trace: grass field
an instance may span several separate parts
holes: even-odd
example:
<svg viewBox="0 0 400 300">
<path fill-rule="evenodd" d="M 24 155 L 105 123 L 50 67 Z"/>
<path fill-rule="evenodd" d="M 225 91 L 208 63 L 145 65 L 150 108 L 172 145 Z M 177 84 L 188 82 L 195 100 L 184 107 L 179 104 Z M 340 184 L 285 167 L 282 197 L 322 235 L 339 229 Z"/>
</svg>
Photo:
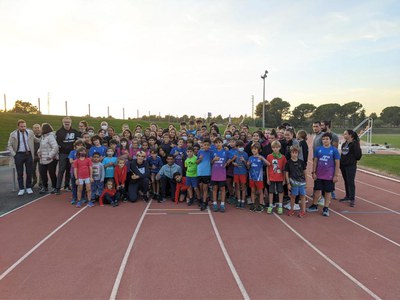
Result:
<svg viewBox="0 0 400 300">
<path fill-rule="evenodd" d="M 375 144 L 384 145 L 386 142 L 392 148 L 400 148 L 400 134 L 373 134 L 372 137 L 372 143 Z M 364 141 L 366 141 L 366 137 L 362 137 L 363 142 Z"/>
<path fill-rule="evenodd" d="M 41 124 L 46 122 L 52 125 L 55 130 L 60 129 L 62 122 L 62 118 L 65 116 L 51 115 L 32 115 L 28 114 L 6 113 L 0 113 L 0 151 L 5 150 L 7 145 L 8 139 L 11 132 L 16 129 L 17 125 L 16 124 L 19 119 L 24 119 L 27 123 L 28 128 L 32 128 L 32 125 L 36 123 Z M 77 129 L 79 121 L 85 120 L 97 130 L 100 126 L 101 121 L 106 120 L 109 124 L 111 126 L 115 128 L 117 132 L 120 132 L 123 123 L 128 123 L 131 129 L 135 127 L 137 124 L 141 124 L 144 128 L 150 126 L 150 122 L 133 120 L 111 119 L 97 118 L 77 117 L 71 116 L 72 122 L 73 127 Z M 157 124 L 163 128 L 167 128 L 168 124 L 167 122 L 157 122 Z"/>
<path fill-rule="evenodd" d="M 383 172 L 392 175 L 399 177 L 400 177 L 400 156 L 398 155 L 379 155 L 371 154 L 369 155 L 363 155 L 362 159 L 359 161 L 359 165 L 365 167 Z"/>
</svg>

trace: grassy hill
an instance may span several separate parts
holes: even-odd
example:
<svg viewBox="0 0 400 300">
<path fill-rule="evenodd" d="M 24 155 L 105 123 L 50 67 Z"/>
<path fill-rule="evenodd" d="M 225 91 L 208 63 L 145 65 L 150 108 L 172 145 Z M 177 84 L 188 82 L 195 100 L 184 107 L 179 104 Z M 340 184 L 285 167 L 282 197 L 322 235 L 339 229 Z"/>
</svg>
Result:
<svg viewBox="0 0 400 300">
<path fill-rule="evenodd" d="M 35 123 L 41 124 L 46 122 L 52 125 L 55 130 L 59 129 L 62 124 L 62 118 L 65 116 L 55 115 L 34 115 L 28 114 L 8 113 L 0 112 L 0 151 L 5 150 L 8 142 L 9 135 L 12 131 L 16 129 L 17 125 L 16 126 L 18 119 L 23 119 L 27 122 L 27 127 L 32 128 L 32 125 L 37 124 Z M 147 121 L 126 120 L 117 119 L 78 117 L 80 116 L 71 116 L 72 120 L 72 126 L 77 129 L 79 121 L 86 120 L 91 127 L 92 125 L 95 129 L 99 129 L 101 121 L 106 120 L 109 124 L 111 126 L 115 128 L 117 132 L 120 132 L 123 123 L 128 123 L 131 129 L 135 127 L 137 124 L 141 124 L 144 127 L 148 127 L 151 123 Z M 167 122 L 157 122 L 157 124 L 163 128 L 167 128 L 168 124 Z"/>
</svg>

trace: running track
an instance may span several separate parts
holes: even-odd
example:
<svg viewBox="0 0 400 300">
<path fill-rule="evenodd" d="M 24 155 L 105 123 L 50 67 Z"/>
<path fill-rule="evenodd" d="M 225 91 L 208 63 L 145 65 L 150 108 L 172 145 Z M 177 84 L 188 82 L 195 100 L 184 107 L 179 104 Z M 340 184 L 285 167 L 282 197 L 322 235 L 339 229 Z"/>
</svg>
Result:
<svg viewBox="0 0 400 300">
<path fill-rule="evenodd" d="M 68 192 L 59 196 L 49 195 L 20 209 L 0 217 L 0 299 L 7 299 L 203 299 L 297 299 L 302 298 L 331 299 L 396 299 L 400 293 L 400 186 L 397 182 L 358 171 L 357 178 L 357 196 L 356 208 L 334 201 L 330 218 L 323 218 L 320 213 L 308 214 L 306 218 L 258 214 L 228 206 L 226 213 L 200 212 L 196 207 L 170 203 L 122 203 L 117 209 L 108 206 L 78 209 L 68 204 Z M 335 189 L 339 199 L 343 196 L 343 184 L 341 180 Z M 312 186 L 311 182 L 307 188 L 310 195 Z"/>
</svg>

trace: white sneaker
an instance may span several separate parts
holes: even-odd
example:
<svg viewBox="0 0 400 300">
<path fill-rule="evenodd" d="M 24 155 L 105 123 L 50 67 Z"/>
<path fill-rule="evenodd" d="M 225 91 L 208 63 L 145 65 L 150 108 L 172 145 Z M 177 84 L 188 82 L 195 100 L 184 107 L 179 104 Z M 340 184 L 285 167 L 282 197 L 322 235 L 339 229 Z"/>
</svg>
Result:
<svg viewBox="0 0 400 300">
<path fill-rule="evenodd" d="M 19 189 L 18 196 L 23 196 L 25 192 L 24 188 L 23 190 L 22 188 L 20 191 Z"/>
<path fill-rule="evenodd" d="M 322 195 L 318 201 L 318 205 L 324 206 L 325 200 L 325 199 Z"/>
<path fill-rule="evenodd" d="M 284 206 L 285 209 L 290 210 L 291 209 L 291 205 L 290 202 L 285 205 Z"/>
<path fill-rule="evenodd" d="M 26 190 L 27 194 L 33 194 L 33 190 L 31 188 L 27 188 Z"/>
<path fill-rule="evenodd" d="M 293 210 L 297 211 L 300 210 L 300 205 L 299 204 L 295 204 Z"/>
</svg>

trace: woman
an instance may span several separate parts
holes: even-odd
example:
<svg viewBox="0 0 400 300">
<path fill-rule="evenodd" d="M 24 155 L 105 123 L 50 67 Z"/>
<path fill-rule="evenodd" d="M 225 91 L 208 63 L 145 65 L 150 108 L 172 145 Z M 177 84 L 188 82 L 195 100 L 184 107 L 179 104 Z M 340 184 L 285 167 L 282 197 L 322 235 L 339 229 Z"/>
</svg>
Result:
<svg viewBox="0 0 400 300">
<path fill-rule="evenodd" d="M 148 196 L 149 183 L 150 173 L 150 169 L 147 161 L 145 152 L 139 151 L 137 154 L 136 159 L 133 159 L 130 164 L 129 173 L 128 197 L 129 201 L 133 202 L 137 201 L 139 195 L 139 191 L 141 191 L 143 196 L 143 200 L 147 203 L 149 199 Z"/>
<path fill-rule="evenodd" d="M 50 176 L 52 187 L 51 193 L 55 193 L 56 185 L 57 181 L 56 170 L 58 159 L 58 155 L 59 147 L 56 140 L 55 134 L 51 125 L 47 123 L 42 123 L 42 136 L 40 141 L 40 145 L 38 151 L 38 155 L 40 159 L 39 171 L 42 179 L 43 186 L 39 193 L 44 194 L 48 192 L 48 175 Z"/>
<path fill-rule="evenodd" d="M 344 132 L 343 136 L 345 140 L 341 147 L 341 152 L 340 167 L 342 175 L 344 180 L 346 195 L 344 198 L 339 200 L 341 202 L 350 202 L 350 206 L 353 207 L 355 206 L 355 178 L 357 167 L 357 161 L 361 158 L 362 154 L 360 146 L 359 139 L 357 133 L 350 129 L 349 129 Z"/>
</svg>

